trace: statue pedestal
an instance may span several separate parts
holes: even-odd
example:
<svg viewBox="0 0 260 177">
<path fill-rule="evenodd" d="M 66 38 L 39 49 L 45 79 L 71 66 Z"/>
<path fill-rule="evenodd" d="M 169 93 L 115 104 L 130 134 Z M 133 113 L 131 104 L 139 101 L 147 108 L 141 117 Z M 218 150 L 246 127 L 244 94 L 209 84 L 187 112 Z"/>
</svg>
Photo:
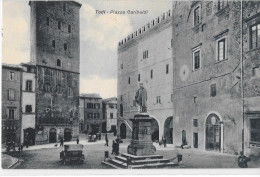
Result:
<svg viewBox="0 0 260 177">
<path fill-rule="evenodd" d="M 129 119 L 133 122 L 133 126 L 132 139 L 131 144 L 128 146 L 127 151 L 128 154 L 139 156 L 149 155 L 153 155 L 156 150 L 156 149 L 153 145 L 151 134 L 151 122 L 152 120 L 147 113 L 138 113 L 140 114 L 136 114 L 133 119 Z"/>
</svg>

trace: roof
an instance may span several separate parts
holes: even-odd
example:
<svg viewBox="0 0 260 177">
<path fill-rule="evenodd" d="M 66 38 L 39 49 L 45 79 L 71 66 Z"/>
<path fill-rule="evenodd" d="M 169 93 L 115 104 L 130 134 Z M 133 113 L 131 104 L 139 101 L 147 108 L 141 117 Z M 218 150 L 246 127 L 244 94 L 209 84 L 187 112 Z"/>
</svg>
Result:
<svg viewBox="0 0 260 177">
<path fill-rule="evenodd" d="M 102 99 L 99 94 L 95 93 L 84 93 L 80 94 L 80 97 L 87 98 L 91 98 Z"/>
<path fill-rule="evenodd" d="M 110 97 L 112 98 L 103 99 L 103 103 L 107 104 L 111 103 L 109 104 L 117 104 L 117 97 Z"/>
<path fill-rule="evenodd" d="M 2 67 L 5 68 L 9 68 L 17 70 L 21 70 L 23 68 L 19 65 L 11 64 L 2 63 Z"/>
</svg>

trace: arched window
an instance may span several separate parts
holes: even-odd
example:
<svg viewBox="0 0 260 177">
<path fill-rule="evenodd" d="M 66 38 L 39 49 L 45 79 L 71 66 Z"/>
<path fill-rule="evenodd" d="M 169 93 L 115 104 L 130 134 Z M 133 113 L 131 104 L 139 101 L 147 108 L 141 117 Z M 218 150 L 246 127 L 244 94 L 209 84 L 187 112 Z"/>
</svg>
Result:
<svg viewBox="0 0 260 177">
<path fill-rule="evenodd" d="M 59 59 L 57 59 L 57 66 L 61 67 L 61 60 Z"/>
</svg>

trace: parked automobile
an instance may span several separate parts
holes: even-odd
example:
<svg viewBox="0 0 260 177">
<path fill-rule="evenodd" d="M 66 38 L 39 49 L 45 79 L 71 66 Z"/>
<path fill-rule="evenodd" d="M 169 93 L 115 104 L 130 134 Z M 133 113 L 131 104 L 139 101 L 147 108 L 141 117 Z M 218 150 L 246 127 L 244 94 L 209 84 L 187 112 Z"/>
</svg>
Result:
<svg viewBox="0 0 260 177">
<path fill-rule="evenodd" d="M 97 136 L 95 134 L 93 135 L 88 135 L 88 139 L 89 137 L 88 142 L 95 142 L 97 140 Z"/>
<path fill-rule="evenodd" d="M 85 159 L 85 157 L 83 153 L 82 154 L 83 149 L 83 145 L 81 144 L 71 144 L 69 145 L 64 145 L 64 151 L 60 152 L 60 158 L 61 162 L 65 165 L 72 162 L 77 162 L 81 164 L 83 164 L 83 163 Z"/>
</svg>

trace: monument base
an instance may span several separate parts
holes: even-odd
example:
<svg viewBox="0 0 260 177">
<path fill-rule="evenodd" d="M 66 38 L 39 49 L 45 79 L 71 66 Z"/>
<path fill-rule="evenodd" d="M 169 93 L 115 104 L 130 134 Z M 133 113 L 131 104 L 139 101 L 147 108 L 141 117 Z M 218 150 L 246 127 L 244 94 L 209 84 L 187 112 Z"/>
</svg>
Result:
<svg viewBox="0 0 260 177">
<path fill-rule="evenodd" d="M 153 143 L 151 137 L 151 122 L 152 120 L 147 113 L 138 113 L 140 114 L 136 114 L 133 119 L 129 119 L 133 122 L 133 126 L 132 139 L 131 144 L 128 146 L 127 151 L 128 154 L 139 156 L 149 155 L 153 155 L 155 153 L 156 149 L 153 145 Z"/>
<path fill-rule="evenodd" d="M 127 149 L 127 153 L 130 154 L 138 156 L 151 155 L 153 155 L 155 153 L 156 149 L 153 145 L 141 145 L 143 144 L 134 145 L 130 144 Z"/>
</svg>

